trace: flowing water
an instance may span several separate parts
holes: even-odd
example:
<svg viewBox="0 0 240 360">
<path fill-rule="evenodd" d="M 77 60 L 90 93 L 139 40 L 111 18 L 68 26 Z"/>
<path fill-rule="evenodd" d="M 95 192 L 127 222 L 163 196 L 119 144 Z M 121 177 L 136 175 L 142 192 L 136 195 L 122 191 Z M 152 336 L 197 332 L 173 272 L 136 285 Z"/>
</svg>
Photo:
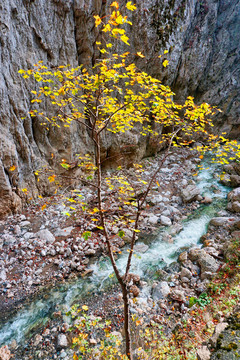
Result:
<svg viewBox="0 0 240 360">
<path fill-rule="evenodd" d="M 94 293 L 104 290 L 112 281 L 111 275 L 113 271 L 110 263 L 107 258 L 100 258 L 97 262 L 91 265 L 93 272 L 89 278 L 85 279 L 80 278 L 74 282 L 65 284 L 48 292 L 44 297 L 33 302 L 21 310 L 4 325 L 0 329 L 0 345 L 9 343 L 14 339 L 19 343 L 32 334 L 34 329 L 45 324 L 56 310 L 67 311 L 75 301 Z M 208 205 L 204 205 L 199 208 L 186 220 L 182 223 L 183 229 L 179 234 L 174 237 L 174 243 L 170 244 L 162 241 L 162 236 L 163 232 L 160 231 L 156 239 L 149 244 L 148 250 L 144 253 L 135 253 L 130 271 L 140 275 L 143 280 L 149 281 L 158 270 L 175 261 L 184 248 L 199 244 L 199 239 L 206 231 L 209 221 L 226 203 L 226 194 L 228 189 L 222 186 L 213 178 L 212 174 L 214 170 L 212 168 L 211 172 L 203 169 L 199 177 L 198 185 L 204 195 L 210 195 L 213 200 L 212 204 Z M 123 270 L 126 264 L 128 253 L 125 249 L 117 261 L 118 267 Z M 151 286 L 145 288 L 145 292 L 149 290 Z M 168 232 L 168 229 L 163 230 Z"/>
</svg>

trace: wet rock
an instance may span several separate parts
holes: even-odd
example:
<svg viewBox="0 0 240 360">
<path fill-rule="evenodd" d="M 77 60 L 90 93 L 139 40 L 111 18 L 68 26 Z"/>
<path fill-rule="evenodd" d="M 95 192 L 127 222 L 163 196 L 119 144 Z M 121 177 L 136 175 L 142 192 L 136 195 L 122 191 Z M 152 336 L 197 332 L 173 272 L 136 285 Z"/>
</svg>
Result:
<svg viewBox="0 0 240 360">
<path fill-rule="evenodd" d="M 183 228 L 184 227 L 180 224 L 176 224 L 172 226 L 171 227 L 169 234 L 172 236 L 174 236 L 180 232 Z"/>
<path fill-rule="evenodd" d="M 222 227 L 228 226 L 232 224 L 233 224 L 233 223 L 235 219 L 231 217 L 215 217 L 210 220 L 210 225 L 217 226 L 224 226 Z"/>
<path fill-rule="evenodd" d="M 55 238 L 53 234 L 47 229 L 44 229 L 39 231 L 34 235 L 41 240 L 46 241 L 48 243 L 53 243 L 55 240 Z"/>
<path fill-rule="evenodd" d="M 152 294 L 152 298 L 157 301 L 161 299 L 165 299 L 170 293 L 170 288 L 167 282 L 166 281 L 162 281 L 153 289 Z"/>
<path fill-rule="evenodd" d="M 164 235 L 163 233 L 162 239 L 164 242 L 169 243 L 173 243 L 174 241 L 171 235 L 170 235 L 166 233 Z"/>
<path fill-rule="evenodd" d="M 207 196 L 205 196 L 201 201 L 201 203 L 206 204 L 211 204 L 213 200 L 212 199 L 211 197 Z"/>
<path fill-rule="evenodd" d="M 58 335 L 57 340 L 57 348 L 67 348 L 68 346 L 68 342 L 67 338 L 65 334 L 62 333 Z"/>
<path fill-rule="evenodd" d="M 134 247 L 134 251 L 141 253 L 144 253 L 148 250 L 149 246 L 143 243 L 140 244 L 140 243 L 136 244 Z"/>
<path fill-rule="evenodd" d="M 239 213 L 240 211 L 240 202 L 238 201 L 235 201 L 228 203 L 227 208 L 227 210 L 230 210 L 228 211 Z"/>
<path fill-rule="evenodd" d="M 240 187 L 237 188 L 229 192 L 227 197 L 228 199 L 228 201 L 232 202 L 236 201 L 240 201 Z"/>
<path fill-rule="evenodd" d="M 181 194 L 184 203 L 192 202 L 200 193 L 200 189 L 195 185 L 188 185 L 186 188 L 182 189 Z"/>
<path fill-rule="evenodd" d="M 188 255 L 187 251 L 182 252 L 179 256 L 178 259 L 179 262 L 183 262 L 187 261 L 188 257 Z"/>
</svg>

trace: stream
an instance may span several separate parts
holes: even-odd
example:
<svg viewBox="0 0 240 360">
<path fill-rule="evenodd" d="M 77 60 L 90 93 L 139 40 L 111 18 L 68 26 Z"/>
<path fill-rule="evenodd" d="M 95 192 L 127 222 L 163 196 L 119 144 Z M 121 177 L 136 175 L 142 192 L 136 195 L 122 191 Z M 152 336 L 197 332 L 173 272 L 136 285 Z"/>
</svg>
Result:
<svg viewBox="0 0 240 360">
<path fill-rule="evenodd" d="M 163 233 L 170 230 L 168 228 L 160 229 L 159 233 L 153 241 L 149 242 L 144 240 L 148 247 L 147 251 L 143 253 L 135 253 L 132 263 L 131 272 L 140 275 L 141 279 L 147 281 L 148 285 L 144 289 L 140 296 L 146 298 L 151 289 L 151 282 L 159 269 L 163 268 L 177 260 L 179 254 L 187 248 L 196 245 L 202 246 L 199 242 L 200 237 L 206 232 L 207 226 L 211 218 L 215 216 L 217 212 L 225 207 L 226 203 L 226 194 L 230 189 L 219 184 L 213 176 L 214 168 L 210 170 L 202 170 L 198 177 L 198 185 L 203 195 L 209 195 L 214 201 L 209 205 L 202 205 L 190 216 L 182 222 L 183 230 L 174 237 L 174 243 L 167 243 L 161 240 Z M 0 346 L 11 343 L 14 338 L 19 344 L 32 335 L 33 331 L 45 324 L 56 310 L 66 312 L 74 302 L 91 294 L 103 291 L 113 282 L 112 274 L 113 272 L 110 262 L 106 257 L 99 257 L 101 258 L 89 267 L 93 269 L 92 275 L 85 279 L 80 278 L 74 281 L 66 283 L 60 287 L 55 288 L 22 309 L 0 328 Z M 123 270 L 126 264 L 128 253 L 126 248 L 119 257 L 117 261 L 118 267 Z"/>
</svg>

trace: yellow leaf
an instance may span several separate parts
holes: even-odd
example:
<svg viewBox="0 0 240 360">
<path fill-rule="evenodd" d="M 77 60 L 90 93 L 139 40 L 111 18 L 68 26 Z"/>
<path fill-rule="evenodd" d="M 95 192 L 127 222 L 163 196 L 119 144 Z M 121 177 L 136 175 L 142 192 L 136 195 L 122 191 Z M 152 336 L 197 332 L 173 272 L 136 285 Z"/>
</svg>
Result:
<svg viewBox="0 0 240 360">
<path fill-rule="evenodd" d="M 136 5 L 134 3 L 133 5 L 131 1 L 129 1 L 128 3 L 127 1 L 126 8 L 129 10 L 134 11 L 136 9 Z"/>
<path fill-rule="evenodd" d="M 164 67 L 167 67 L 169 63 L 168 60 L 164 60 L 162 64 Z"/>
<path fill-rule="evenodd" d="M 82 308 L 83 310 L 87 311 L 88 310 L 88 306 L 87 305 L 83 305 Z"/>
<path fill-rule="evenodd" d="M 140 52 L 137 52 L 137 55 L 142 58 L 146 57 Z"/>
<path fill-rule="evenodd" d="M 115 1 L 109 6 L 114 7 L 117 9 L 119 8 L 119 3 L 118 5 L 117 1 Z"/>
<path fill-rule="evenodd" d="M 42 212 L 46 207 L 47 205 L 45 203 L 41 208 Z"/>
<path fill-rule="evenodd" d="M 168 52 L 168 50 L 166 50 L 165 49 L 164 54 L 167 54 Z"/>
<path fill-rule="evenodd" d="M 73 360 L 78 360 L 78 357 L 75 352 L 73 355 Z"/>
<path fill-rule="evenodd" d="M 14 171 L 16 169 L 16 165 L 15 167 L 14 165 L 10 167 L 9 170 L 10 171 Z"/>
<path fill-rule="evenodd" d="M 50 183 L 55 181 L 55 177 L 57 176 L 53 175 L 51 176 L 49 176 L 48 179 Z"/>
<path fill-rule="evenodd" d="M 98 16 L 100 15 L 96 15 L 94 16 L 95 20 L 95 26 L 98 27 L 101 23 L 102 21 L 100 17 Z"/>
<path fill-rule="evenodd" d="M 24 189 L 23 187 L 22 192 L 27 193 L 28 190 L 25 188 Z"/>
<path fill-rule="evenodd" d="M 125 35 L 123 35 L 122 34 L 121 39 L 125 44 L 130 45 L 128 42 L 129 38 Z"/>
<path fill-rule="evenodd" d="M 105 32 L 111 31 L 111 26 L 108 24 L 107 24 L 103 27 L 102 31 Z"/>
</svg>

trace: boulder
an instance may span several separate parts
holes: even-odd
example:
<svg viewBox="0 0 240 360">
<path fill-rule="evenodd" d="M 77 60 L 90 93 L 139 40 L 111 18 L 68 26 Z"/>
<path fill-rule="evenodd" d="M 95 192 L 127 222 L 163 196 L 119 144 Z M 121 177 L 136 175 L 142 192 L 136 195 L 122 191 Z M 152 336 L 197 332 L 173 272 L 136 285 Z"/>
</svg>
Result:
<svg viewBox="0 0 240 360">
<path fill-rule="evenodd" d="M 172 222 L 170 218 L 163 215 L 161 215 L 160 219 L 161 225 L 166 226 L 171 226 L 172 224 Z"/>
<path fill-rule="evenodd" d="M 228 323 L 224 322 L 217 324 L 215 328 L 214 333 L 210 339 L 209 342 L 212 345 L 210 346 L 216 347 L 218 338 L 219 338 L 219 336 L 224 329 L 225 331 L 225 329 L 228 325 Z"/>
<path fill-rule="evenodd" d="M 141 253 L 144 253 L 148 250 L 149 246 L 143 243 L 140 243 L 134 246 L 134 251 Z"/>
<path fill-rule="evenodd" d="M 69 236 L 74 228 L 75 227 L 71 226 L 66 228 L 60 229 L 60 228 L 55 231 L 55 236 L 59 236 L 64 237 Z"/>
<path fill-rule="evenodd" d="M 154 214 L 150 214 L 149 219 L 148 217 L 148 222 L 153 225 L 157 225 L 158 221 L 159 218 L 155 215 Z"/>
<path fill-rule="evenodd" d="M 237 188 L 236 188 L 228 193 L 228 197 L 227 195 L 228 201 L 234 202 L 232 201 L 240 201 L 240 187 L 239 187 Z"/>
<path fill-rule="evenodd" d="M 47 229 L 43 229 L 39 231 L 34 235 L 41 240 L 46 241 L 48 243 L 53 243 L 55 240 L 55 238 L 53 234 Z"/>
<path fill-rule="evenodd" d="M 175 289 L 171 292 L 170 296 L 173 300 L 181 302 L 186 302 L 186 298 L 184 292 L 184 291 L 176 289 Z"/>
<path fill-rule="evenodd" d="M 170 293 L 170 291 L 171 291 L 167 282 L 165 281 L 161 281 L 153 290 L 152 294 L 152 298 L 155 300 L 165 299 Z"/>
<path fill-rule="evenodd" d="M 62 333 L 58 335 L 57 340 L 57 347 L 60 348 L 66 348 L 68 347 L 68 343 L 67 338 L 65 334 Z"/>
<path fill-rule="evenodd" d="M 191 271 L 184 267 L 182 267 L 180 275 L 182 281 L 183 278 L 191 279 L 192 275 Z"/>
<path fill-rule="evenodd" d="M 182 189 L 181 194 L 183 201 L 184 202 L 186 203 L 191 202 L 196 199 L 199 194 L 200 196 L 200 189 L 195 185 L 188 185 L 186 188 Z"/>
<path fill-rule="evenodd" d="M 226 217 L 215 217 L 211 219 L 209 224 L 217 227 L 219 226 L 223 226 L 223 227 L 231 225 L 235 219 L 234 218 Z"/>
<path fill-rule="evenodd" d="M 211 353 L 207 346 L 205 345 L 204 345 L 199 349 L 197 351 L 197 360 L 210 360 Z"/>
<path fill-rule="evenodd" d="M 232 201 L 234 202 L 229 202 L 227 206 L 227 210 L 230 210 L 228 211 L 239 213 L 240 211 L 240 202 L 238 201 Z"/>
</svg>

